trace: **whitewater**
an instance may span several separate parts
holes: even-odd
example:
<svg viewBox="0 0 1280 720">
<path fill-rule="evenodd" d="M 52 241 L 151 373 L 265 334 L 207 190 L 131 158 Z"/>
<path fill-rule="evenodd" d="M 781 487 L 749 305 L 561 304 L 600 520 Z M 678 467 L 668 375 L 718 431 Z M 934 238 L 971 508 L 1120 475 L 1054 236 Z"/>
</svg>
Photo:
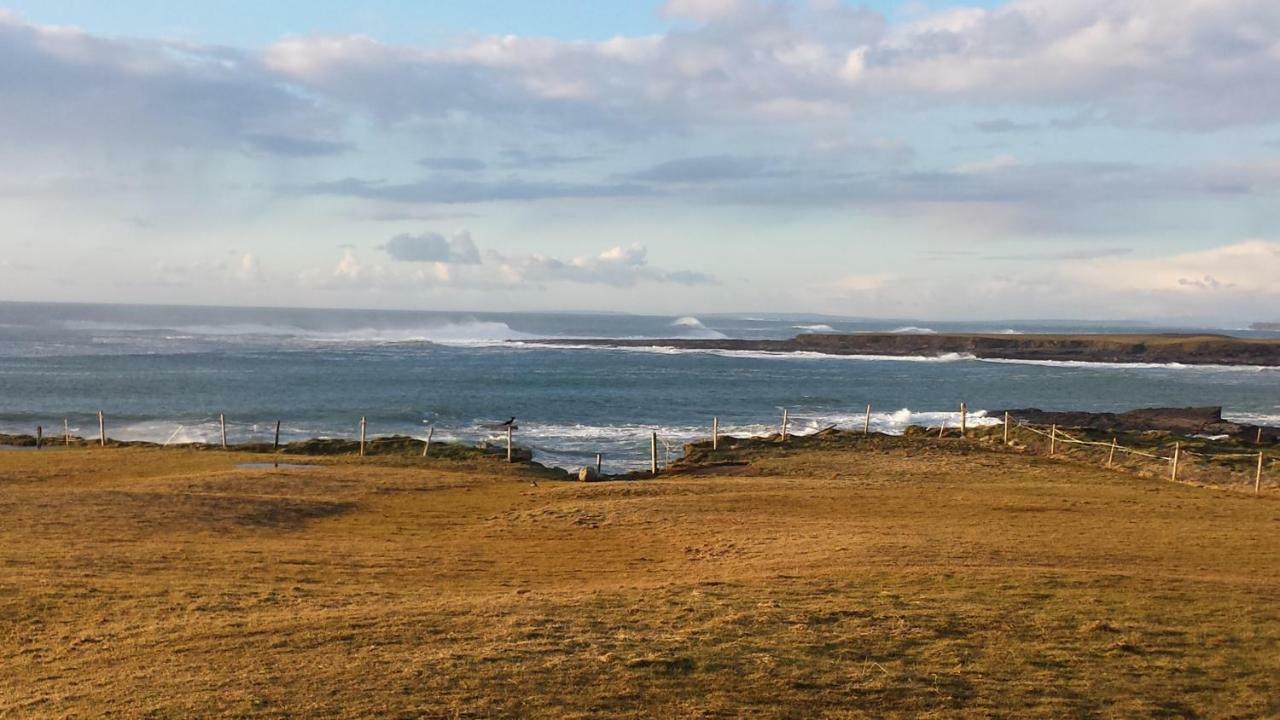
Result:
<svg viewBox="0 0 1280 720">
<path fill-rule="evenodd" d="M 1132 326 L 872 321 L 814 316 L 463 313 L 61 305 L 0 303 L 0 433 L 32 433 L 37 424 L 60 432 L 63 419 L 80 435 L 96 432 L 96 411 L 106 412 L 111 437 L 165 443 L 210 442 L 218 436 L 217 414 L 225 412 L 231 442 L 269 440 L 279 419 L 284 439 L 356 436 L 359 418 L 367 416 L 371 435 L 400 434 L 468 443 L 499 439 L 482 424 L 517 416 L 517 442 L 533 449 L 538 461 L 569 468 L 591 463 L 602 452 L 608 472 L 633 469 L 647 464 L 649 432 L 658 431 L 663 456 L 678 456 L 682 443 L 707 436 L 714 415 L 728 434 L 753 435 L 776 431 L 784 407 L 797 434 L 832 426 L 861 428 L 867 403 L 873 405 L 872 430 L 897 434 L 910 425 L 956 424 L 960 401 L 974 409 L 972 423 L 995 422 L 981 413 L 1015 407 L 1108 411 L 1154 406 L 1223 405 L 1228 418 L 1280 425 L 1280 372 L 1255 368 L 979 360 L 965 355 L 905 358 L 662 348 L 660 339 L 721 338 L 775 339 L 807 332 L 942 332 L 1133 331 Z M 654 338 L 654 346 L 619 349 L 546 345 L 547 338 Z"/>
</svg>

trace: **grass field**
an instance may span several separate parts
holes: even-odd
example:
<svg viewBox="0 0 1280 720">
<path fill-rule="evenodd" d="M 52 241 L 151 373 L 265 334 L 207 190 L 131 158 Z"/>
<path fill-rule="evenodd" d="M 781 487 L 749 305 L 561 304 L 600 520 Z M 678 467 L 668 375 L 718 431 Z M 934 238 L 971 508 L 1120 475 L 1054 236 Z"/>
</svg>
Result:
<svg viewBox="0 0 1280 720">
<path fill-rule="evenodd" d="M 135 448 L 0 452 L 0 717 L 817 717 L 855 718 L 1280 717 L 1280 499 L 1168 484 L 1073 463 L 939 442 L 885 438 L 831 450 L 780 450 L 739 466 L 643 482 L 528 484 L 527 469 L 481 459 L 467 464 L 397 458 L 325 458 L 313 468 L 239 468 L 251 454 Z"/>
</svg>

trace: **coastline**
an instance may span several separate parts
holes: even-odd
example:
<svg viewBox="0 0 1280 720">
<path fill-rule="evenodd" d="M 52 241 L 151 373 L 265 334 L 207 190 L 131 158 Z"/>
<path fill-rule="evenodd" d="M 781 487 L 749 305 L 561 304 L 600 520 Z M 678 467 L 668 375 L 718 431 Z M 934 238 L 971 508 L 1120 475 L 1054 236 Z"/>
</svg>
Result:
<svg viewBox="0 0 1280 720">
<path fill-rule="evenodd" d="M 1280 367 L 1280 340 L 1239 338 L 1222 335 L 1194 334 L 1044 334 L 1010 335 L 957 333 L 938 334 L 860 333 L 856 334 L 802 334 L 786 340 L 710 339 L 616 339 L 598 338 L 576 339 L 563 338 L 539 340 L 538 345 L 575 347 L 624 348 L 666 348 L 686 350 L 763 352 L 780 354 L 813 353 L 838 356 L 927 357 L 960 354 L 983 360 L 1004 360 L 1125 364 L 1169 364 Z"/>
</svg>

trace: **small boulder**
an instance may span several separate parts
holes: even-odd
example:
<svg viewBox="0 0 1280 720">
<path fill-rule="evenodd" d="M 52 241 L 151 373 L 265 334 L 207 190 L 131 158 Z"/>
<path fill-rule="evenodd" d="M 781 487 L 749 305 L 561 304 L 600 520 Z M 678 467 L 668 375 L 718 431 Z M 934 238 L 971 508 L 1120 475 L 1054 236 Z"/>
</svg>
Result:
<svg viewBox="0 0 1280 720">
<path fill-rule="evenodd" d="M 593 482 L 599 479 L 595 469 L 591 467 L 582 467 L 578 472 L 578 479 L 582 482 Z"/>
</svg>

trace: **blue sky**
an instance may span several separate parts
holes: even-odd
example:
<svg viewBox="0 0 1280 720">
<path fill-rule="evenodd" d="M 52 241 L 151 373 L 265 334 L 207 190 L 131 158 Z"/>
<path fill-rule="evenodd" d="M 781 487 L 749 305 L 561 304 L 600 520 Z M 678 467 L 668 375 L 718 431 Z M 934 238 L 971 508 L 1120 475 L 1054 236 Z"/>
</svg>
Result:
<svg viewBox="0 0 1280 720">
<path fill-rule="evenodd" d="M 43 1 L 0 4 L 0 130 L 0 299 L 512 310 L 590 309 L 666 313 L 782 311 L 894 317 L 1154 319 L 1242 324 L 1277 318 L 1280 268 L 1280 97 L 1269 91 L 1280 71 L 1280 6 L 1258 0 L 1041 0 L 853 3 L 836 0 L 666 0 L 662 2 L 225 2 L 220 3 Z"/>
<path fill-rule="evenodd" d="M 399 43 L 447 42 L 468 33 L 537 35 L 567 39 L 604 39 L 617 35 L 662 33 L 668 27 L 656 4 L 639 0 L 559 0 L 555 2 L 530 2 L 526 0 L 470 0 L 463 2 L 396 0 L 367 0 L 357 3 L 346 0 L 221 0 L 217 2 L 176 3 L 166 0 L 103 2 L 96 0 L 29 0 L 6 5 L 30 20 L 45 23 L 74 25 L 105 34 L 180 37 L 212 43 L 247 46 L 267 44 L 287 34 L 338 33 L 365 33 Z M 866 3 L 852 3 L 892 17 L 908 17 L 929 10 L 960 6 L 990 7 L 998 3 L 990 0 L 983 2 L 874 0 Z"/>
</svg>

